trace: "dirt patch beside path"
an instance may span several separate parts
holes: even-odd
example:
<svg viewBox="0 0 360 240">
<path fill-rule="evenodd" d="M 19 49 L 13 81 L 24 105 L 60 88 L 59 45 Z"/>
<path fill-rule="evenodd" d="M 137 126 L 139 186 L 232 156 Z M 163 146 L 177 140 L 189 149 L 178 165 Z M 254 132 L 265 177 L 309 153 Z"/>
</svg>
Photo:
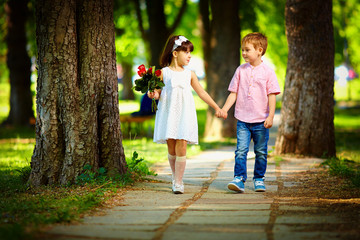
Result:
<svg viewBox="0 0 360 240">
<path fill-rule="evenodd" d="M 281 205 L 292 206 L 289 208 L 278 209 L 276 214 L 277 216 L 294 215 L 298 214 L 312 216 L 316 215 L 327 216 L 334 215 L 343 220 L 344 224 L 319 224 L 315 226 L 318 230 L 331 232 L 336 230 L 345 232 L 349 234 L 350 238 L 360 239 L 360 231 L 358 227 L 360 223 L 360 189 L 353 186 L 346 180 L 329 174 L 325 168 L 312 168 L 311 170 L 299 172 L 289 177 L 283 176 L 277 179 L 279 187 L 278 192 L 268 192 L 264 194 L 268 197 L 272 198 Z M 294 209 L 303 209 L 300 211 L 294 211 Z"/>
</svg>

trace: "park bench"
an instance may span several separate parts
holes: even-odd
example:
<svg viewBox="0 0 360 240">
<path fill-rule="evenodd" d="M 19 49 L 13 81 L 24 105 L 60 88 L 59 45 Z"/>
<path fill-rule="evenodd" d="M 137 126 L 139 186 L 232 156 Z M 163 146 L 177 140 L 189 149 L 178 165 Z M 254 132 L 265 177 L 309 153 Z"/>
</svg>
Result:
<svg viewBox="0 0 360 240">
<path fill-rule="evenodd" d="M 153 127 L 149 126 L 145 132 L 144 125 L 145 122 L 154 118 L 155 114 L 152 110 L 151 103 L 152 105 L 152 100 L 148 98 L 146 94 L 144 94 L 141 99 L 140 108 L 140 110 L 129 115 L 120 115 L 120 119 L 122 126 L 122 131 L 123 135 L 127 137 L 133 135 L 139 135 L 137 136 L 145 135 L 151 138 Z"/>
<path fill-rule="evenodd" d="M 149 135 L 149 133 L 145 131 L 144 126 L 145 122 L 154 118 L 154 115 L 135 116 L 129 115 L 120 115 L 120 120 L 122 127 L 122 132 L 124 136 L 137 135 Z"/>
</svg>

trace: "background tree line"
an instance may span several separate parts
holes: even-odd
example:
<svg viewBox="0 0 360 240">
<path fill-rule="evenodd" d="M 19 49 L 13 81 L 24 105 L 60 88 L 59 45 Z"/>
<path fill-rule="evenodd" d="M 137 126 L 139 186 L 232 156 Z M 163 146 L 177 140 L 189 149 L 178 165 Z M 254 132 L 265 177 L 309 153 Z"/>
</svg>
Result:
<svg viewBox="0 0 360 240">
<path fill-rule="evenodd" d="M 307 1 L 278 0 L 270 1 L 231 0 L 227 1 L 211 0 L 188 1 L 162 0 L 129 1 L 115 0 L 113 4 L 101 4 L 94 1 L 56 1 L 50 5 L 46 1 L 10 0 L 2 4 L 1 13 L 7 19 L 1 23 L 3 37 L 7 44 L 0 44 L 0 52 L 7 55 L 11 88 L 16 92 L 10 96 L 10 113 L 6 123 L 27 124 L 33 116 L 32 106 L 23 107 L 20 112 L 29 112 L 25 117 L 12 116 L 12 110 L 22 106 L 23 97 L 30 92 L 29 56 L 36 56 L 38 69 L 37 92 L 37 143 L 32 161 L 34 166 L 32 175 L 33 181 L 36 185 L 57 182 L 66 183 L 78 175 L 82 166 L 91 162 L 98 167 L 106 165 L 121 172 L 125 167 L 121 141 L 110 141 L 121 136 L 118 120 L 117 105 L 114 100 L 117 95 L 115 59 L 123 66 L 124 97 L 132 98 L 131 86 L 132 66 L 142 61 L 147 61 L 149 65 L 158 65 L 158 58 L 168 36 L 172 34 L 183 34 L 195 43 L 195 53 L 204 59 L 208 92 L 221 107 L 228 92 L 227 87 L 236 67 L 240 64 L 240 36 L 256 30 L 264 33 L 269 37 L 269 49 L 266 55 L 268 60 L 273 63 L 282 86 L 285 86 L 282 118 L 277 145 L 277 153 L 298 153 L 308 155 L 335 154 L 332 117 L 334 55 L 336 64 L 345 61 L 342 52 L 347 45 L 351 64 L 357 69 L 358 64 L 355 52 L 356 41 L 351 38 L 356 33 L 351 23 L 355 18 L 353 12 L 359 10 L 357 0 L 339 1 L 323 0 L 311 7 Z M 236 119 L 230 118 L 224 122 L 213 117 L 213 111 L 208 112 L 205 136 L 210 137 L 224 137 L 233 136 Z M 50 164 L 46 163 L 50 152 L 59 163 L 49 170 Z M 329 140 L 318 149 L 311 148 L 311 144 L 320 142 L 323 136 Z M 13 77 L 22 68 L 22 82 Z M 115 128 L 117 133 L 109 138 L 109 127 Z M 22 42 L 12 46 L 17 33 Z M 318 114 L 317 109 L 324 107 L 324 114 Z M 90 128 L 94 137 L 88 142 Z M 304 32 L 296 32 L 298 27 L 304 27 Z M 22 26 L 15 34 L 13 29 L 17 26 Z M 115 157 L 109 149 L 117 149 Z M 10 62 L 16 56 L 22 60 Z M 304 69 L 296 68 L 303 63 Z M 326 94 L 319 94 L 325 88 Z M 115 35 L 114 44 L 110 39 Z M 289 118 L 290 113 L 298 114 Z M 105 65 L 104 58 L 110 61 Z M 36 45 L 34 30 L 36 26 Z M 3 61 L 0 68 L 5 69 Z M 21 55 L 15 51 L 21 49 Z M 294 98 L 288 100 L 287 95 Z M 323 69 L 329 70 L 324 74 Z M 333 35 L 333 21 L 335 29 Z"/>
</svg>

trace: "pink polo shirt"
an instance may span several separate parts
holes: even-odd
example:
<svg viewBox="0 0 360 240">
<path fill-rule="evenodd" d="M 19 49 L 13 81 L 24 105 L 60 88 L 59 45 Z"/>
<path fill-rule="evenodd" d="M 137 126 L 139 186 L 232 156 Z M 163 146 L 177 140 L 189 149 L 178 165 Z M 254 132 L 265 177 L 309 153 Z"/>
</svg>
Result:
<svg viewBox="0 0 360 240">
<path fill-rule="evenodd" d="M 241 121 L 249 123 L 256 123 L 265 121 L 269 113 L 268 98 L 269 94 L 280 94 L 280 88 L 274 70 L 264 63 L 262 62 L 261 64 L 255 67 L 248 63 L 243 64 L 238 67 L 230 83 L 228 90 L 237 93 L 237 97 L 235 105 L 235 118 Z"/>
</svg>

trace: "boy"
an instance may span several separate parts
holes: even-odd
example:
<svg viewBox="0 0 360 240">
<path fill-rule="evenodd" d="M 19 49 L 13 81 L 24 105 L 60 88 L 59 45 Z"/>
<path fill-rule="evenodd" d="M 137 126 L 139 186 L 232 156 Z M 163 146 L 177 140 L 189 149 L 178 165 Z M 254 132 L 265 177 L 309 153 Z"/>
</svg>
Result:
<svg viewBox="0 0 360 240">
<path fill-rule="evenodd" d="M 241 43 L 242 55 L 246 63 L 239 66 L 236 70 L 228 89 L 230 93 L 223 107 L 227 118 L 227 112 L 235 102 L 235 118 L 238 120 L 237 125 L 237 146 L 235 152 L 235 156 L 234 179 L 228 184 L 228 188 L 233 191 L 243 193 L 244 191 L 244 184 L 247 178 L 247 168 L 246 164 L 250 141 L 253 139 L 254 143 L 255 160 L 254 175 L 253 179 L 255 192 L 263 192 L 266 190 L 264 182 L 264 177 L 267 165 L 267 145 L 269 137 L 269 128 L 272 128 L 276 102 L 276 95 L 280 93 L 280 90 L 274 70 L 273 70 L 260 59 L 265 54 L 267 47 L 267 37 L 260 33 L 250 33 L 243 38 Z"/>
</svg>

